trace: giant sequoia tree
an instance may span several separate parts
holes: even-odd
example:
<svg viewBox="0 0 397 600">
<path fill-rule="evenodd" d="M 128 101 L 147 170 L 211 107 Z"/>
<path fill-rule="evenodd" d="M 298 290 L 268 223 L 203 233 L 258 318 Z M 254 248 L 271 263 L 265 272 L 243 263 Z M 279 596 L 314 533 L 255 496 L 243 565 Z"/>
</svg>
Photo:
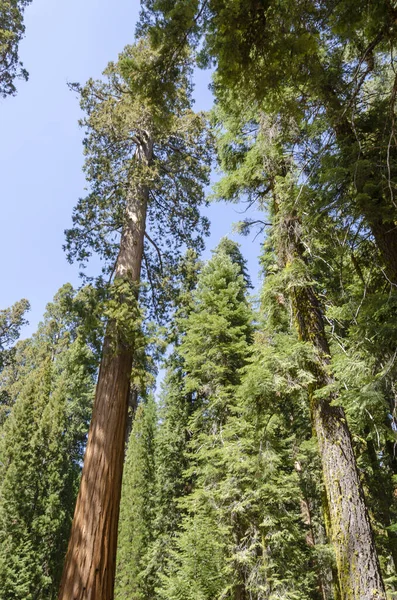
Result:
<svg viewBox="0 0 397 600">
<path fill-rule="evenodd" d="M 157 54 L 144 39 L 124 51 L 117 64 L 110 64 L 105 72 L 107 79 L 103 82 L 91 81 L 81 90 L 82 105 L 87 115 L 84 121 L 87 133 L 85 140 L 87 178 L 91 184 L 91 193 L 79 202 L 74 215 L 74 228 L 67 233 L 69 256 L 83 260 L 95 250 L 105 259 L 114 278 L 114 300 L 111 304 L 82 476 L 59 598 L 64 600 L 72 598 L 111 599 L 113 595 L 118 520 L 130 378 L 134 357 L 134 340 L 139 320 L 136 307 L 143 260 L 145 277 L 156 300 L 156 283 L 166 276 L 169 280 L 179 248 L 187 244 L 201 246 L 200 232 L 207 223 L 199 218 L 198 207 L 203 200 L 203 185 L 206 181 L 208 152 L 203 118 L 190 110 L 189 62 L 184 52 L 159 78 L 151 68 Z"/>
</svg>

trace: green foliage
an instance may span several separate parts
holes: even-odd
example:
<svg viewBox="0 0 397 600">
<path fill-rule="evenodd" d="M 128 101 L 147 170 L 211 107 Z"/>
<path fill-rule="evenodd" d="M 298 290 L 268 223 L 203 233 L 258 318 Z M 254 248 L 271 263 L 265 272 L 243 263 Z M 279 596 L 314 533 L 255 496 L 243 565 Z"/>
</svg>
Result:
<svg viewBox="0 0 397 600">
<path fill-rule="evenodd" d="M 216 511 L 206 505 L 205 510 L 201 507 L 190 517 L 184 518 L 182 531 L 175 541 L 175 547 L 171 554 L 168 574 L 161 574 L 161 586 L 158 591 L 159 597 L 168 600 L 179 600 L 183 598 L 190 600 L 204 600 L 223 597 L 228 586 L 227 574 L 229 570 L 227 566 L 227 556 L 225 552 L 225 544 L 226 532 L 220 529 L 221 525 L 217 517 Z"/>
<path fill-rule="evenodd" d="M 248 345 L 252 336 L 251 313 L 245 298 L 247 284 L 245 264 L 236 245 L 229 240 L 223 239 L 215 251 L 213 257 L 202 270 L 198 282 L 197 289 L 194 294 L 192 310 L 184 326 L 187 333 L 184 338 L 180 351 L 188 368 L 186 391 L 202 389 L 204 395 L 216 397 L 218 386 L 221 394 L 226 393 L 229 385 L 234 387 L 240 378 L 239 371 L 244 364 Z"/>
<path fill-rule="evenodd" d="M 27 322 L 25 315 L 30 307 L 29 302 L 24 299 L 14 304 L 11 308 L 0 311 L 0 371 L 11 361 L 13 352 L 9 349 L 18 338 L 20 330 Z"/>
<path fill-rule="evenodd" d="M 79 200 L 73 216 L 73 228 L 67 231 L 66 248 L 69 260 L 76 260 L 83 265 L 94 252 L 103 259 L 105 271 L 112 273 L 117 255 L 121 231 L 126 219 L 125 208 L 127 199 L 144 186 L 149 190 L 149 195 L 142 277 L 151 293 L 141 295 L 141 301 L 151 305 L 151 310 L 159 318 L 167 313 L 179 255 L 188 248 L 200 251 L 203 246 L 203 236 L 208 232 L 208 220 L 200 215 L 199 208 L 205 201 L 204 186 L 208 182 L 211 141 L 204 114 L 194 114 L 191 108 L 190 87 L 190 60 L 183 55 L 160 80 L 150 68 L 158 53 L 144 39 L 125 49 L 117 63 L 110 63 L 104 73 L 104 81 L 89 81 L 84 87 L 74 86 L 80 95 L 82 108 L 86 115 L 81 123 L 86 133 L 84 144 L 86 157 L 85 170 L 90 189 L 88 196 Z M 145 167 L 137 157 L 138 148 L 143 144 L 153 144 L 153 157 Z"/>
<path fill-rule="evenodd" d="M 109 63 L 102 80 L 72 86 L 79 94 L 84 115 L 87 196 L 79 200 L 66 241 L 67 258 L 85 265 L 93 253 L 99 254 L 109 279 L 75 292 L 65 285 L 33 339 L 15 343 L 28 306 L 25 300 L 0 313 L 0 596 L 1 600 L 55 598 L 80 470 L 95 372 L 106 320 L 116 332 L 116 342 L 134 346 L 135 360 L 131 380 L 132 393 L 140 397 L 127 450 L 121 508 L 116 598 L 142 600 L 330 600 L 338 597 L 333 550 L 328 541 L 329 512 L 321 478 L 320 460 L 313 435 L 308 398 L 332 398 L 346 413 L 385 580 L 391 595 L 396 589 L 397 539 L 396 286 L 396 82 L 394 53 L 397 13 L 393 2 L 344 2 L 224 0 L 143 0 L 136 45 L 126 47 L 116 63 Z M 209 223 L 201 215 L 215 135 L 220 179 L 214 186 L 213 198 L 256 206 L 265 216 L 246 218 L 236 226 L 245 236 L 256 226 L 266 235 L 262 264 L 265 277 L 259 314 L 254 314 L 246 296 L 251 283 L 238 245 L 224 238 L 206 265 L 197 261 Z M 132 286 L 121 278 L 111 283 L 129 198 L 145 188 L 149 194 L 142 284 Z M 17 45 L 23 33 L 23 2 L 6 3 L 0 18 L 0 47 L 6 69 L 0 77 L 0 94 L 14 93 L 18 70 Z M 306 316 L 301 293 L 311 288 L 325 322 L 327 354 L 321 367 L 329 382 L 318 386 L 319 354 L 313 330 L 305 343 L 299 340 L 295 325 Z M 192 111 L 192 72 L 194 63 L 214 68 L 215 107 L 210 118 Z M 149 394 L 159 353 L 157 333 L 147 321 L 147 315 L 165 320 L 172 311 L 174 318 L 161 342 L 171 344 L 159 410 Z M 153 144 L 153 156 L 144 165 L 138 155 L 144 145 Z"/>
<path fill-rule="evenodd" d="M 148 569 L 152 572 L 156 587 L 171 558 L 174 540 L 180 530 L 184 511 L 178 501 L 191 491 L 192 480 L 185 472 L 189 464 L 187 449 L 191 434 L 189 428 L 189 419 L 194 408 L 193 395 L 185 392 L 183 381 L 184 374 L 181 360 L 175 352 L 169 359 L 161 396 L 156 443 L 156 514 L 154 522 L 154 538 L 148 562 Z"/>
<path fill-rule="evenodd" d="M 157 422 L 156 417 L 156 405 L 152 396 L 147 401 L 139 405 L 134 418 L 133 426 L 129 440 L 124 469 L 120 515 L 115 596 L 116 600 L 138 600 L 153 597 L 153 582 L 145 570 L 148 560 L 148 553 L 150 545 L 153 540 L 153 524 L 155 513 L 154 501 L 155 497 L 155 438 Z"/>
<path fill-rule="evenodd" d="M 0 448 L 0 597 L 5 600 L 56 598 L 76 497 L 93 393 L 97 359 L 79 331 L 78 318 L 66 309 L 72 302 L 81 302 L 81 294 L 76 295 L 70 285 L 65 285 L 58 293 L 53 304 L 48 305 L 44 321 L 31 339 L 18 345 L 15 353 L 12 377 L 2 377 L 2 391 L 7 392 L 10 399 L 9 412 L 1 432 Z"/>
<path fill-rule="evenodd" d="M 240 372 L 247 359 L 249 343 L 252 337 L 251 312 L 245 297 L 247 282 L 245 278 L 245 263 L 236 244 L 224 238 L 215 251 L 213 257 L 200 271 L 188 313 L 178 319 L 178 327 L 182 334 L 178 353 L 181 359 L 170 362 L 175 371 L 168 376 L 165 400 L 164 421 L 160 428 L 164 445 L 163 454 L 170 453 L 170 446 L 175 450 L 171 464 L 176 470 L 172 472 L 159 466 L 160 477 L 168 476 L 171 487 L 159 499 L 165 498 L 174 520 L 174 530 L 170 536 L 172 523 L 164 530 L 162 540 L 166 555 L 165 565 L 160 573 L 159 594 L 165 598 L 209 598 L 220 597 L 227 586 L 231 586 L 231 572 L 227 551 L 228 530 L 211 501 L 202 496 L 204 489 L 219 479 L 219 466 L 217 459 L 219 436 L 228 414 L 233 390 L 240 378 Z M 177 460 L 183 451 L 183 462 L 178 464 Z M 185 474 L 180 472 L 185 467 Z"/>
<path fill-rule="evenodd" d="M 17 78 L 28 79 L 28 74 L 19 60 L 18 51 L 19 43 L 24 35 L 25 29 L 23 21 L 25 8 L 30 4 L 31 0 L 1 0 L 0 7 L 0 93 L 4 98 L 8 95 L 14 95 L 16 91 L 14 80 Z"/>
<path fill-rule="evenodd" d="M 189 429 L 190 437 L 185 455 L 189 465 L 186 471 L 189 493 L 179 494 L 183 517 L 158 588 L 161 597 L 170 599 L 185 598 L 310 598 L 314 585 L 313 563 L 320 562 L 305 543 L 305 530 L 301 515 L 301 491 L 298 473 L 294 465 L 297 454 L 295 435 L 289 431 L 291 420 L 304 413 L 304 396 L 309 374 L 305 378 L 302 359 L 304 347 L 297 342 L 291 347 L 290 337 L 284 336 L 284 346 L 266 343 L 259 337 L 250 351 L 253 340 L 252 315 L 245 296 L 247 285 L 243 275 L 244 263 L 235 245 L 228 240 L 223 240 L 199 276 L 197 288 L 193 295 L 192 312 L 179 324 L 185 328 L 180 353 L 184 359 L 185 387 L 193 396 Z M 296 385 L 291 385 L 294 369 Z M 300 433 L 306 430 L 301 420 Z"/>
</svg>

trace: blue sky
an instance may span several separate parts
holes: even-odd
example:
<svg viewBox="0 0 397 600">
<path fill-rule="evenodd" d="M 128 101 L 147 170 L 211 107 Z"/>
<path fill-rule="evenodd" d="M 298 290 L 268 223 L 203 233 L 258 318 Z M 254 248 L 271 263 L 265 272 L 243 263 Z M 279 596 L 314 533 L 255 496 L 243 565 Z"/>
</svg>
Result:
<svg viewBox="0 0 397 600">
<path fill-rule="evenodd" d="M 99 78 L 108 61 L 115 59 L 126 44 L 133 42 L 134 31 L 140 4 L 135 0 L 72 0 L 62 3 L 51 0 L 34 0 L 26 11 L 26 36 L 20 46 L 20 57 L 30 74 L 29 82 L 18 82 L 18 96 L 0 100 L 0 127 L 2 138 L 0 154 L 1 189 L 2 193 L 0 247 L 0 308 L 4 308 L 23 297 L 30 301 L 29 325 L 23 332 L 26 336 L 35 330 L 47 304 L 60 286 L 69 281 L 74 285 L 80 285 L 77 265 L 68 265 L 62 247 L 65 229 L 70 225 L 72 210 L 78 198 L 84 194 L 85 181 L 82 171 L 82 132 L 77 125 L 80 114 L 77 98 L 67 87 L 67 82 L 84 82 L 90 77 Z M 206 211 L 212 223 L 211 236 L 207 242 L 207 257 L 223 235 L 232 235 L 232 223 L 242 218 L 238 213 L 241 207 L 215 204 Z M 209 73 L 198 72 L 196 79 L 196 108 L 205 110 L 211 107 L 211 95 L 208 89 Z M 252 278 L 256 283 L 258 270 L 257 261 L 260 240 L 242 239 L 242 250 L 249 263 Z"/>
</svg>

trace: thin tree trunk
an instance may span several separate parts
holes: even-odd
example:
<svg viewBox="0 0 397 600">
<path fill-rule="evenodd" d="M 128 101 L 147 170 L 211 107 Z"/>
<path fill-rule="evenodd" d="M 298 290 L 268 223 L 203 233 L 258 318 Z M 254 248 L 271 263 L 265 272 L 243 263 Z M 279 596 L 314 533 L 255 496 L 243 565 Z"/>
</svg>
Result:
<svg viewBox="0 0 397 600">
<path fill-rule="evenodd" d="M 59 600 L 113 600 L 119 511 L 128 407 L 128 401 L 133 355 L 133 347 L 116 333 L 116 323 L 109 322 L 105 337 L 91 423 L 88 438 L 83 470 L 61 582 Z M 130 196 L 127 201 L 125 220 L 115 272 L 115 279 L 126 279 L 133 285 L 139 284 L 143 249 L 147 206 L 149 191 L 146 186 L 132 184 Z M 147 139 L 137 147 L 136 160 L 148 165 L 152 159 L 152 141 Z"/>
<path fill-rule="evenodd" d="M 313 522 L 311 504 L 302 484 L 302 466 L 299 461 L 296 461 L 295 468 L 301 481 L 301 490 L 302 494 L 300 499 L 301 511 L 301 517 L 303 522 L 308 528 L 306 538 L 307 545 L 314 548 L 319 543 L 317 539 L 315 528 Z M 322 568 L 317 559 L 314 559 L 313 564 L 313 570 L 317 573 L 318 583 L 318 589 L 315 593 L 315 599 L 320 598 L 323 600 L 336 600 L 332 587 L 332 572 Z"/>
<path fill-rule="evenodd" d="M 371 486 L 375 499 L 375 503 L 374 512 L 384 528 L 387 536 L 387 544 L 394 566 L 395 573 L 397 570 L 397 534 L 389 528 L 392 524 L 392 518 L 390 508 L 393 503 L 393 493 L 392 482 L 382 471 L 373 441 L 368 438 L 367 445 L 367 451 L 370 461 L 373 474 L 372 479 L 368 484 Z M 368 434 L 367 430 L 365 433 Z"/>
<path fill-rule="evenodd" d="M 130 436 L 136 412 L 138 405 L 138 390 L 134 387 L 130 389 L 128 401 L 128 412 L 126 429 L 125 440 L 125 451 L 127 446 Z"/>
<path fill-rule="evenodd" d="M 352 442 L 343 408 L 331 405 L 335 398 L 334 393 L 326 391 L 321 396 L 318 392 L 326 386 L 332 385 L 333 380 L 329 372 L 329 360 L 330 352 L 325 331 L 321 306 L 313 289 L 309 284 L 292 287 L 291 298 L 300 339 L 313 344 L 316 352 L 316 363 L 311 366 L 314 380 L 310 390 L 310 398 L 312 418 L 319 445 L 324 481 L 328 500 L 332 539 L 335 550 L 342 600 L 385 600 L 386 596 L 371 526 L 353 451 Z M 279 257 L 283 265 L 292 264 L 295 259 L 303 260 L 303 250 L 300 239 L 300 220 L 294 216 L 287 216 L 283 221 L 283 245 Z"/>
<path fill-rule="evenodd" d="M 392 284 L 397 284 L 397 223 L 390 221 L 384 221 L 380 219 L 374 220 L 370 220 L 368 219 L 371 230 L 378 248 L 386 266 L 386 274 Z M 364 216 L 366 216 L 364 209 L 363 211 Z"/>
<path fill-rule="evenodd" d="M 324 489 L 322 492 L 322 500 L 324 521 L 326 537 L 327 541 L 332 541 L 331 522 L 327 494 Z M 334 600 L 341 600 L 342 597 L 337 569 L 335 564 L 333 563 L 331 567 L 332 584 Z"/>
</svg>

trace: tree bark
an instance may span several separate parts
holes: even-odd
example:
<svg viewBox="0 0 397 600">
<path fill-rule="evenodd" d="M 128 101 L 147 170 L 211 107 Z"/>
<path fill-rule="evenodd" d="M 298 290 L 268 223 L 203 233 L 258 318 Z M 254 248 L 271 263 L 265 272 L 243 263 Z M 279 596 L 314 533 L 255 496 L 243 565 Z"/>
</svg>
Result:
<svg viewBox="0 0 397 600">
<path fill-rule="evenodd" d="M 376 245 L 385 265 L 386 274 L 392 284 L 397 284 L 397 223 L 394 219 L 396 209 L 382 195 L 361 202 L 357 207 L 365 219 L 367 224 L 371 231 Z M 357 144 L 357 137 L 344 109 L 334 88 L 328 81 L 328 75 L 321 65 L 319 79 L 323 82 L 320 87 L 321 98 L 331 125 L 335 132 L 336 138 L 341 149 L 348 145 Z M 361 155 L 361 160 L 368 158 L 364 151 Z M 387 215 L 391 215 L 386 219 L 383 215 Z"/>
<path fill-rule="evenodd" d="M 113 600 L 119 511 L 124 455 L 125 436 L 127 421 L 130 378 L 133 360 L 133 348 L 117 332 L 116 323 L 110 322 L 106 332 L 83 468 L 82 475 L 60 587 L 59 600 Z M 145 185 L 136 185 L 132 182 L 126 208 L 125 219 L 115 271 L 115 279 L 125 279 L 134 285 L 139 284 L 143 251 L 147 206 L 149 191 Z M 148 166 L 152 159 L 152 142 L 146 134 L 144 139 L 137 147 L 135 159 Z"/>
<path fill-rule="evenodd" d="M 321 305 L 312 286 L 308 285 L 293 286 L 291 293 L 291 299 L 298 331 L 301 340 L 312 343 L 316 352 L 316 362 L 311 365 L 314 381 L 309 391 L 312 417 L 320 452 L 324 482 L 328 501 L 332 540 L 335 551 L 342 600 L 386 600 L 386 596 L 372 530 L 354 455 L 351 437 L 343 409 L 331 403 L 336 399 L 333 392 L 324 391 L 323 396 L 318 393 L 323 387 L 332 385 L 333 379 L 329 372 L 329 362 L 330 352 L 325 330 Z M 303 260 L 304 254 L 300 239 L 300 222 L 296 216 L 286 216 L 283 222 L 283 231 L 287 232 L 283 238 L 284 246 L 281 250 L 279 257 L 284 266 L 296 260 Z"/>
</svg>

